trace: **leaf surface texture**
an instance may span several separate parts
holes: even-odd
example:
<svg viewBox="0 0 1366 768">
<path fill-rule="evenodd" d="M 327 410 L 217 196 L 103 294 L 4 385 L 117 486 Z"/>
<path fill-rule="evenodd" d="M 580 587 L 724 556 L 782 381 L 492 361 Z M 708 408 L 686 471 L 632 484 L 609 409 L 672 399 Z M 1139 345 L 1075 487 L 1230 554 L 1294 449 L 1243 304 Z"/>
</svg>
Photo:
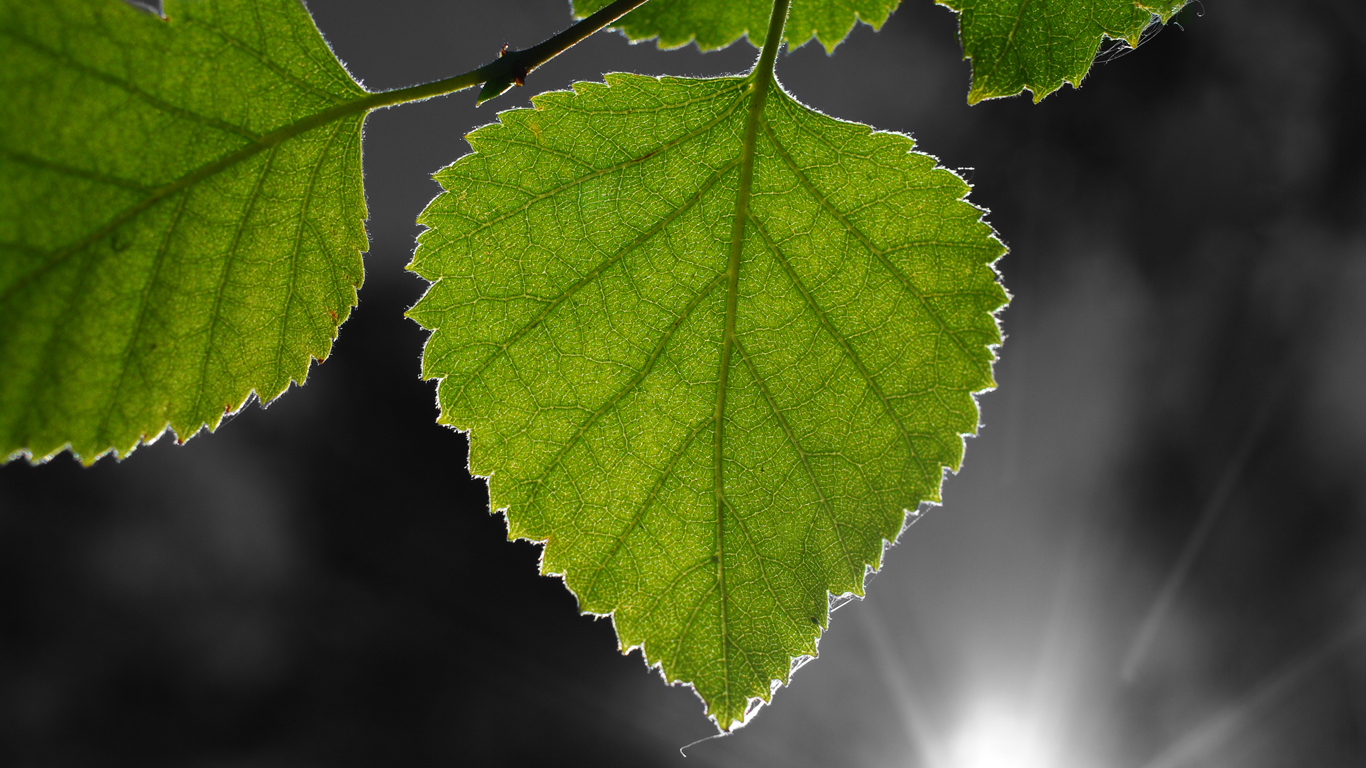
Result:
<svg viewBox="0 0 1366 768">
<path fill-rule="evenodd" d="M 46 458 L 67 446 L 86 463 L 111 450 L 122 456 L 170 426 L 183 440 L 242 405 L 253 391 L 266 402 L 305 377 L 312 359 L 326 358 L 338 327 L 355 304 L 366 246 L 360 152 L 361 112 L 285 137 L 278 131 L 366 95 L 340 65 L 298 0 L 167 0 L 162 19 L 117 0 L 0 0 L 0 372 L 0 456 Z"/>
<path fill-rule="evenodd" d="M 428 206 L 412 269 L 434 284 L 409 315 L 432 331 L 422 359 L 425 377 L 439 379 L 440 421 L 471 433 L 470 470 L 489 477 L 491 508 L 505 510 L 511 537 L 545 542 L 542 571 L 562 575 L 585 613 L 612 614 L 622 649 L 639 646 L 669 680 L 693 684 L 720 727 L 728 728 L 788 676 L 793 657 L 814 654 L 832 594 L 862 593 L 864 576 L 919 502 L 938 499 L 944 468 L 956 469 L 979 416 L 973 394 L 993 386 L 991 367 L 1000 337 L 993 313 L 1007 300 L 992 265 L 1005 250 L 965 197 L 967 184 L 912 148 L 911 139 L 816 114 L 773 86 L 760 118 L 735 288 L 728 274 L 749 92 L 746 79 L 674 79 L 612 74 L 603 82 L 537 96 L 534 109 L 510 111 L 468 137 L 474 151 L 436 175 L 445 191 Z"/>
</svg>

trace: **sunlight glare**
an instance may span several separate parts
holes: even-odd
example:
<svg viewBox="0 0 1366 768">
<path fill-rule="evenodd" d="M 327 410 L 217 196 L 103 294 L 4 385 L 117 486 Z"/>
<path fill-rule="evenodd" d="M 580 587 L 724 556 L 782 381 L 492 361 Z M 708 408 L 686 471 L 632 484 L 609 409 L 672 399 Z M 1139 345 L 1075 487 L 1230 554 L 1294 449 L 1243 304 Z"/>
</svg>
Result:
<svg viewBox="0 0 1366 768">
<path fill-rule="evenodd" d="M 1027 719 L 998 708 L 983 708 L 973 714 L 960 729 L 950 746 L 950 765 L 954 768 L 1043 768 L 1047 765 L 1041 740 L 1036 729 Z"/>
</svg>

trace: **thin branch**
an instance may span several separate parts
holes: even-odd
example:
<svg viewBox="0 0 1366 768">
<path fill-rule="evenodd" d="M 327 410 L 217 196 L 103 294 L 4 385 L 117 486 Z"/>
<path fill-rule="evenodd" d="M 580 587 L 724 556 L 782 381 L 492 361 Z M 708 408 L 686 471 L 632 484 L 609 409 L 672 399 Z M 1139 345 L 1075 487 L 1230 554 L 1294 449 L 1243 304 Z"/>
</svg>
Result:
<svg viewBox="0 0 1366 768">
<path fill-rule="evenodd" d="M 476 100 L 476 104 L 481 104 L 505 92 L 514 85 L 522 85 L 531 72 L 648 0 L 617 0 L 556 35 L 529 49 L 516 51 L 503 50 L 496 59 L 470 72 L 430 83 L 376 93 L 369 100 L 365 108 L 374 109 L 422 100 L 455 92 L 480 84 L 484 85 Z"/>
</svg>

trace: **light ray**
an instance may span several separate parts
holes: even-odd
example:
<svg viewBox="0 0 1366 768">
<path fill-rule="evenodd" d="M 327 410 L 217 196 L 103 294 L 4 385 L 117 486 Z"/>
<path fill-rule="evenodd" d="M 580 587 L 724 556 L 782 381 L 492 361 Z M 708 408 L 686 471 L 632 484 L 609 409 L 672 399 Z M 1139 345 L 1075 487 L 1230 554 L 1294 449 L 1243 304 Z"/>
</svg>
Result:
<svg viewBox="0 0 1366 768">
<path fill-rule="evenodd" d="M 1255 686 L 1250 693 L 1234 704 L 1207 720 L 1145 764 L 1142 768 L 1177 768 L 1207 764 L 1211 755 L 1257 717 L 1266 713 L 1270 706 L 1309 679 L 1338 654 L 1356 645 L 1366 633 L 1366 618 L 1358 620 L 1319 645 L 1303 653 Z"/>
</svg>

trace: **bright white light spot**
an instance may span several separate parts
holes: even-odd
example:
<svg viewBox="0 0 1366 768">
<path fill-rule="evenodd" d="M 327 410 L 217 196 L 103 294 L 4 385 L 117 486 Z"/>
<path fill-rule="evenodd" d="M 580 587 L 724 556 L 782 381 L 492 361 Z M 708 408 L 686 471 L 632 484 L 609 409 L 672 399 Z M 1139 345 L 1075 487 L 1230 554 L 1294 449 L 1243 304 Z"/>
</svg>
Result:
<svg viewBox="0 0 1366 768">
<path fill-rule="evenodd" d="M 1044 746 L 1036 729 L 1030 721 L 1000 708 L 982 708 L 975 712 L 964 724 L 950 745 L 950 765 L 954 768 L 1048 768 Z"/>
</svg>

